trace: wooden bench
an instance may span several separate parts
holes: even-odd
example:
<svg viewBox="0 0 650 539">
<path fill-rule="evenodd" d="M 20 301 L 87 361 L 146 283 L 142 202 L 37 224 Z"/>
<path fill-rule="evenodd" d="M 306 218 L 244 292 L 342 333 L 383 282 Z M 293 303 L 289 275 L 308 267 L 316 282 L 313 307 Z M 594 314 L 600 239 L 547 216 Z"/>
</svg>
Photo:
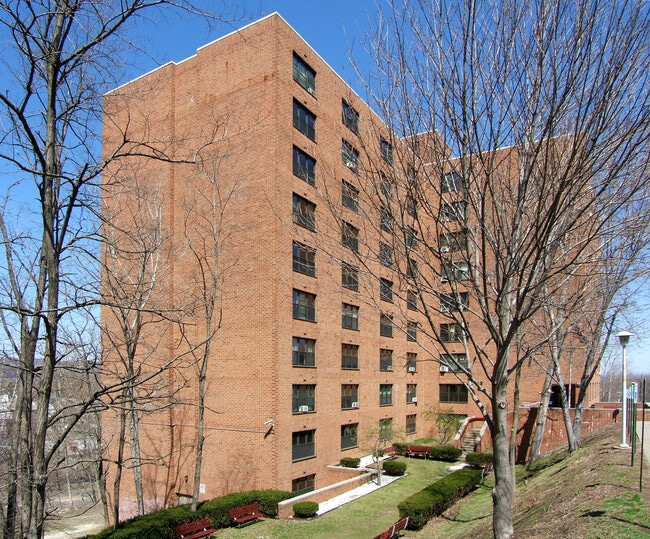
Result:
<svg viewBox="0 0 650 539">
<path fill-rule="evenodd" d="M 202 519 L 175 527 L 174 531 L 175 539 L 192 539 L 207 538 L 219 531 L 211 526 L 210 519 L 206 517 Z"/>
<path fill-rule="evenodd" d="M 408 525 L 409 517 L 407 517 L 398 521 L 386 530 L 380 534 L 374 537 L 373 539 L 393 539 L 397 538 L 401 536 L 400 532 L 405 529 L 406 529 Z"/>
<path fill-rule="evenodd" d="M 238 507 L 230 510 L 229 514 L 232 526 L 238 527 L 255 522 L 264 515 L 259 511 L 257 503 L 253 503 L 245 506 Z"/>
<path fill-rule="evenodd" d="M 417 446 L 411 445 L 406 447 L 405 454 L 409 458 L 413 456 L 423 457 L 426 459 L 431 456 L 431 448 L 428 446 Z"/>
</svg>

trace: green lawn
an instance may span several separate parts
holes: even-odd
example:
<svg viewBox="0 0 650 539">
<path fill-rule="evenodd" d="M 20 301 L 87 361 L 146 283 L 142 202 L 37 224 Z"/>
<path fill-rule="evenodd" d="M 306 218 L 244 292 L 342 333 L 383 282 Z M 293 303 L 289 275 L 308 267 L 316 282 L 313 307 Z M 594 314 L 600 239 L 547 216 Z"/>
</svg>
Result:
<svg viewBox="0 0 650 539">
<path fill-rule="evenodd" d="M 240 529 L 230 528 L 219 532 L 218 537 L 222 539 L 247 538 L 259 539 L 332 539 L 357 539 L 377 535 L 400 518 L 396 507 L 402 500 L 449 473 L 449 463 L 418 459 L 404 459 L 407 464 L 406 476 L 386 486 L 323 515 L 313 520 L 306 521 L 294 520 L 265 520 Z"/>
</svg>

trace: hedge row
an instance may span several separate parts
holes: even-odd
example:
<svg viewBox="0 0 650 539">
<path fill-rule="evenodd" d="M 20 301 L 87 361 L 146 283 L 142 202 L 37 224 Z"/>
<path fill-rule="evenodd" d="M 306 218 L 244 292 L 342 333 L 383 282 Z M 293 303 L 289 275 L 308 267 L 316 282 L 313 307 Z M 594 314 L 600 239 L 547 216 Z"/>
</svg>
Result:
<svg viewBox="0 0 650 539">
<path fill-rule="evenodd" d="M 160 539 L 173 539 L 173 528 L 178 525 L 209 517 L 213 526 L 217 528 L 225 528 L 230 526 L 229 510 L 238 507 L 252 503 L 257 503 L 260 510 L 269 517 L 277 517 L 278 509 L 278 503 L 292 497 L 293 493 L 276 490 L 258 490 L 246 492 L 230 494 L 201 503 L 198 507 L 196 512 L 190 512 L 190 505 L 185 505 L 158 511 L 120 523 L 117 530 L 109 529 L 88 537 L 95 539 L 149 539 L 153 537 Z"/>
<path fill-rule="evenodd" d="M 466 463 L 471 466 L 475 468 L 482 468 L 492 463 L 493 459 L 493 454 L 489 452 L 474 452 L 466 454 Z"/>
<path fill-rule="evenodd" d="M 463 468 L 448 475 L 398 504 L 400 518 L 409 517 L 409 528 L 417 530 L 421 528 L 432 518 L 441 514 L 458 500 L 473 490 L 480 482 L 482 477 L 481 470 L 468 468 Z"/>
<path fill-rule="evenodd" d="M 449 462 L 453 462 L 457 461 L 462 454 L 462 450 L 453 446 L 445 445 L 441 445 L 439 446 L 433 446 L 431 449 L 431 457 L 435 460 L 445 461 Z"/>
</svg>

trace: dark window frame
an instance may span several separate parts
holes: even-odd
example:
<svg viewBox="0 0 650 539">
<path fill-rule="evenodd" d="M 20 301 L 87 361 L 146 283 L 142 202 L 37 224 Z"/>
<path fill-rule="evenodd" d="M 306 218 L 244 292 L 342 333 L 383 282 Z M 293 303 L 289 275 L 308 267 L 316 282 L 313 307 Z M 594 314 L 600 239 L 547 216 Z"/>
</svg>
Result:
<svg viewBox="0 0 650 539">
<path fill-rule="evenodd" d="M 353 424 L 341 425 L 341 451 L 351 449 L 358 447 L 358 423 L 351 423 Z"/>
<path fill-rule="evenodd" d="M 342 123 L 349 129 L 354 133 L 358 135 L 359 113 L 357 110 L 344 99 L 342 101 Z"/>
<path fill-rule="evenodd" d="M 359 251 L 359 229 L 350 223 L 345 220 L 342 225 L 342 232 L 341 241 L 343 246 L 348 248 L 357 254 Z"/>
<path fill-rule="evenodd" d="M 300 461 L 317 457 L 316 456 L 316 429 L 308 430 L 294 432 L 292 434 L 292 462 Z"/>
<path fill-rule="evenodd" d="M 293 126 L 309 138 L 314 141 L 316 140 L 316 122 L 317 118 L 315 114 L 309 110 L 306 106 L 299 102 L 298 100 L 294 99 L 293 102 Z"/>
<path fill-rule="evenodd" d="M 394 159 L 393 152 L 393 146 L 389 141 L 382 137 L 380 137 L 380 155 L 387 163 L 392 164 Z"/>
<path fill-rule="evenodd" d="M 442 313 L 451 312 L 461 312 L 469 309 L 469 292 L 455 292 L 450 294 L 440 294 L 441 305 L 440 309 Z"/>
<path fill-rule="evenodd" d="M 342 328 L 346 329 L 357 330 L 359 329 L 359 307 L 351 304 L 343 303 L 342 306 Z"/>
<path fill-rule="evenodd" d="M 292 200 L 293 216 L 293 222 L 298 225 L 311 231 L 316 231 L 316 204 L 301 196 L 293 192 Z"/>
<path fill-rule="evenodd" d="M 316 294 L 297 289 L 293 289 L 293 319 L 312 322 L 316 322 Z"/>
<path fill-rule="evenodd" d="M 463 384 L 439 384 L 439 402 L 452 403 L 468 403 L 468 394 L 467 387 Z"/>
<path fill-rule="evenodd" d="M 315 367 L 316 363 L 315 354 L 316 340 L 304 337 L 298 337 L 294 336 L 292 339 L 292 366 L 297 367 Z"/>
<path fill-rule="evenodd" d="M 357 409 L 359 406 L 359 384 L 341 384 L 341 410 L 346 410 Z M 353 403 L 357 403 L 355 407 Z"/>
<path fill-rule="evenodd" d="M 379 364 L 379 370 L 382 372 L 393 372 L 393 350 L 389 349 L 380 349 Z"/>
<path fill-rule="evenodd" d="M 405 434 L 409 435 L 417 432 L 417 414 L 409 414 L 406 416 L 405 429 Z"/>
<path fill-rule="evenodd" d="M 380 241 L 379 248 L 379 260 L 381 264 L 385 267 L 390 268 L 394 268 L 394 250 L 392 246 L 386 243 Z"/>
<path fill-rule="evenodd" d="M 292 384 L 292 413 L 294 414 L 311 413 L 316 411 L 315 398 L 316 384 Z M 300 408 L 306 405 L 309 409 L 306 411 L 301 411 Z"/>
<path fill-rule="evenodd" d="M 316 71 L 296 53 L 294 51 L 293 60 L 293 77 L 295 81 L 312 95 L 315 96 L 316 90 L 316 84 L 315 80 L 316 76 Z"/>
<path fill-rule="evenodd" d="M 380 384 L 379 391 L 379 406 L 393 406 L 393 384 Z"/>
<path fill-rule="evenodd" d="M 452 353 L 450 354 L 441 354 L 439 360 L 441 366 L 446 366 L 449 372 L 463 372 L 461 368 L 462 367 L 469 371 L 469 362 L 468 357 L 466 353 Z"/>
<path fill-rule="evenodd" d="M 416 403 L 417 401 L 417 384 L 406 384 L 406 402 L 407 404 Z"/>
<path fill-rule="evenodd" d="M 385 313 L 381 313 L 380 318 L 380 335 L 386 337 L 393 338 L 393 316 Z"/>
<path fill-rule="evenodd" d="M 316 180 L 316 160 L 311 156 L 296 146 L 293 146 L 293 174 L 312 186 L 315 186 Z"/>
<path fill-rule="evenodd" d="M 316 275 L 316 249 L 313 248 L 294 240 L 293 243 L 292 253 L 293 271 L 313 277 Z"/>
<path fill-rule="evenodd" d="M 464 191 L 464 182 L 461 176 L 456 172 L 448 172 L 450 173 L 443 174 L 441 178 L 441 193 Z"/>
<path fill-rule="evenodd" d="M 354 212 L 358 212 L 359 206 L 359 190 L 353 185 L 345 180 L 342 180 L 342 205 L 347 208 Z"/>
<path fill-rule="evenodd" d="M 359 370 L 359 346 L 354 344 L 342 343 L 341 352 L 341 368 L 344 370 Z"/>
<path fill-rule="evenodd" d="M 350 264 L 346 263 L 342 263 L 342 286 L 347 289 L 357 292 L 359 288 L 359 268 Z"/>
<path fill-rule="evenodd" d="M 342 161 L 345 166 L 351 170 L 357 175 L 359 171 L 359 151 L 350 143 L 344 139 L 342 141 L 342 148 L 341 153 L 342 157 Z"/>
<path fill-rule="evenodd" d="M 393 281 L 384 278 L 380 278 L 380 300 L 386 302 L 393 303 Z"/>
<path fill-rule="evenodd" d="M 313 492 L 315 489 L 315 474 L 311 474 L 298 478 L 292 479 L 292 493 L 296 496 L 310 492 Z"/>
<path fill-rule="evenodd" d="M 417 322 L 413 321 L 407 321 L 407 326 L 406 331 L 407 341 L 413 342 L 417 342 L 418 324 Z"/>
<path fill-rule="evenodd" d="M 417 372 L 417 353 L 413 352 L 407 352 L 406 357 L 407 358 L 406 365 L 407 372 Z"/>
<path fill-rule="evenodd" d="M 448 343 L 457 342 L 463 342 L 464 332 L 462 328 L 461 324 L 455 323 L 444 323 L 440 324 L 439 331 L 440 341 Z"/>
</svg>

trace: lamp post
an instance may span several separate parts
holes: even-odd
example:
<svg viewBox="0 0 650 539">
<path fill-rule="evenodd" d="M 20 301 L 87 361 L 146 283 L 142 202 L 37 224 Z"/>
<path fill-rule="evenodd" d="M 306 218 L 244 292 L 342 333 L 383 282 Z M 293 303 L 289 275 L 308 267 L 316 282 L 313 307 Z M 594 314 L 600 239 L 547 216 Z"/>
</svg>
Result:
<svg viewBox="0 0 650 539">
<path fill-rule="evenodd" d="M 627 397 L 626 392 L 627 388 L 626 375 L 626 347 L 629 342 L 630 338 L 633 334 L 626 331 L 621 331 L 616 335 L 619 339 L 622 349 L 622 428 L 622 442 L 619 447 L 625 449 L 630 447 L 627 442 Z"/>
</svg>

